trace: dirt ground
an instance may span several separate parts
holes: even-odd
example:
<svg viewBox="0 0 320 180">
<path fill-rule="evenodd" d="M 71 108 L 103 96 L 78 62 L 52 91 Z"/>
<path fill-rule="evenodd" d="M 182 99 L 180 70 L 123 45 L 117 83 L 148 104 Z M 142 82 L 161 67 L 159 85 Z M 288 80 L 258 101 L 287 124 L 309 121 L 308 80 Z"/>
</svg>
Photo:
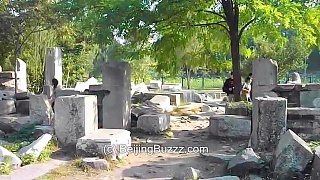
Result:
<svg viewBox="0 0 320 180">
<path fill-rule="evenodd" d="M 123 179 L 128 180 L 139 179 L 158 180 L 171 179 L 174 173 L 180 171 L 186 167 L 192 167 L 200 170 L 202 174 L 203 178 L 210 178 L 224 175 L 224 166 L 221 164 L 212 163 L 206 158 L 204 158 L 199 155 L 200 151 L 205 151 L 228 154 L 234 154 L 238 151 L 246 146 L 248 141 L 233 141 L 226 139 L 218 139 L 209 136 L 208 128 L 209 120 L 181 120 L 181 117 L 171 117 L 171 128 L 173 135 L 171 138 L 160 136 L 152 136 L 132 133 L 133 143 L 138 144 L 140 143 L 145 146 L 161 145 L 164 147 L 181 147 L 186 146 L 195 148 L 190 148 L 195 152 L 183 153 L 179 153 L 178 151 L 166 153 L 164 152 L 152 154 L 143 153 L 135 154 L 131 154 L 125 158 L 124 162 L 116 167 L 113 171 L 85 174 L 81 173 L 73 174 L 69 176 L 61 178 L 56 177 L 53 179 L 70 180 L 78 179 L 115 180 Z"/>
</svg>

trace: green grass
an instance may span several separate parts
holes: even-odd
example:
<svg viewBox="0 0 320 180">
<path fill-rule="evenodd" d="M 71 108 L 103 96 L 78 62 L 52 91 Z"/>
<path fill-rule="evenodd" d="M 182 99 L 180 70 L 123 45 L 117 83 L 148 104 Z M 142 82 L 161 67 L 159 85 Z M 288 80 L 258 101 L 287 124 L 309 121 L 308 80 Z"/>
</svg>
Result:
<svg viewBox="0 0 320 180">
<path fill-rule="evenodd" d="M 190 83 L 191 89 L 201 90 L 204 89 L 210 89 L 217 88 L 221 89 L 223 85 L 224 81 L 224 79 L 218 78 L 203 78 L 199 77 L 201 78 L 192 78 Z M 182 83 L 182 82 L 181 78 L 165 78 L 164 81 L 164 83 Z M 185 78 L 183 82 L 183 87 L 186 88 L 187 88 L 187 82 Z M 144 82 L 148 84 L 150 82 Z M 160 80 L 161 82 L 161 79 Z"/>
<path fill-rule="evenodd" d="M 10 143 L 11 144 L 5 145 L 1 145 L 9 151 L 15 154 L 23 147 L 24 147 L 30 144 L 35 140 L 32 133 L 33 133 L 34 129 L 37 124 L 31 124 L 20 129 L 20 131 L 10 134 L 9 134 L 5 137 L 0 137 L 0 139 L 2 139 Z M 57 150 L 57 145 L 51 140 L 42 152 L 38 158 L 37 158 L 32 155 L 25 155 L 19 156 L 22 162 L 22 166 L 32 164 L 32 163 L 43 162 L 50 160 L 51 158 L 52 153 Z M 0 175 L 3 174 L 10 174 L 12 170 L 12 168 L 10 164 L 10 159 L 9 159 L 0 164 Z"/>
</svg>

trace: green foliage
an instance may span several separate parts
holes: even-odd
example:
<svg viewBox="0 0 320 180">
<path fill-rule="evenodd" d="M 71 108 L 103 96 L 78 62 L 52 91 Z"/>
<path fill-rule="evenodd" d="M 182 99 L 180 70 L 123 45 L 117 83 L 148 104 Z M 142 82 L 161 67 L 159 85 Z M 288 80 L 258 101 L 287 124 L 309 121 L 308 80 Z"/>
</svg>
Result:
<svg viewBox="0 0 320 180">
<path fill-rule="evenodd" d="M 10 134 L 5 138 L 3 139 L 6 141 L 11 143 L 9 144 L 1 145 L 9 151 L 13 153 L 18 153 L 19 150 L 24 147 L 29 145 L 30 144 L 35 140 L 33 136 L 34 129 L 37 124 L 31 124 L 20 129 L 18 132 Z M 43 150 L 38 158 L 31 154 L 23 155 L 19 156 L 22 161 L 22 166 L 27 165 L 38 162 L 44 162 L 50 160 L 52 154 L 56 149 L 57 151 L 57 145 L 52 139 Z M 5 164 L 2 164 L 2 166 L 0 166 L 0 175 L 3 170 L 3 173 L 8 173 L 12 172 L 7 170 L 8 163 Z"/>
<path fill-rule="evenodd" d="M 11 161 L 11 157 L 9 156 L 5 156 L 2 163 L 1 161 L 0 164 L 0 175 L 7 175 L 11 173 L 12 172 Z"/>
</svg>

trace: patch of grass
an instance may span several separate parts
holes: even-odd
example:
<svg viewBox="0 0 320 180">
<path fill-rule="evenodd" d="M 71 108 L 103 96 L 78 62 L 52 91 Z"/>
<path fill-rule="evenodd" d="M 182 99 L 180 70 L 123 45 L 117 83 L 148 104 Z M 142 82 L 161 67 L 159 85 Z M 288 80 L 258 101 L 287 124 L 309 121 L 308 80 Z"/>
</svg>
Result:
<svg viewBox="0 0 320 180">
<path fill-rule="evenodd" d="M 11 173 L 12 171 L 12 167 L 10 161 L 11 163 L 11 157 L 9 156 L 5 156 L 3 162 L 0 162 L 0 175 L 6 175 Z"/>
<path fill-rule="evenodd" d="M 6 141 L 10 143 L 10 144 L 1 145 L 12 153 L 17 154 L 20 149 L 30 144 L 34 141 L 37 140 L 33 137 L 33 133 L 35 128 L 38 124 L 31 124 L 21 128 L 19 131 L 11 134 L 8 134 L 5 138 L 1 138 Z M 51 159 L 51 156 L 54 151 L 58 150 L 56 143 L 52 140 L 51 139 L 38 158 L 33 155 L 23 155 L 19 156 L 22 162 L 22 166 L 28 165 L 34 163 L 47 161 Z M 10 160 L 9 163 L 7 162 L 2 163 L 0 169 L 0 174 L 7 174 L 11 173 L 11 169 L 10 172 L 7 167 L 11 167 Z"/>
<path fill-rule="evenodd" d="M 36 180 L 56 180 L 74 176 L 85 176 L 89 178 L 90 177 L 97 175 L 105 170 L 97 170 L 87 166 L 82 163 L 82 159 L 80 158 L 81 159 L 76 159 L 72 161 L 62 165 L 59 167 L 50 171 L 50 172 L 42 176 L 35 179 Z M 125 164 L 125 161 L 119 159 L 115 161 L 111 160 L 111 158 L 109 157 L 105 157 L 109 164 L 110 168 L 110 169 L 104 171 L 107 171 L 114 170 L 114 168 L 121 166 Z"/>
<path fill-rule="evenodd" d="M 173 138 L 174 136 L 173 132 L 172 132 L 171 128 L 168 128 L 168 129 L 162 132 L 162 135 L 167 138 Z"/>
<path fill-rule="evenodd" d="M 317 147 L 320 146 L 320 141 L 310 141 L 308 142 L 307 142 L 309 147 L 313 150 Z"/>
</svg>

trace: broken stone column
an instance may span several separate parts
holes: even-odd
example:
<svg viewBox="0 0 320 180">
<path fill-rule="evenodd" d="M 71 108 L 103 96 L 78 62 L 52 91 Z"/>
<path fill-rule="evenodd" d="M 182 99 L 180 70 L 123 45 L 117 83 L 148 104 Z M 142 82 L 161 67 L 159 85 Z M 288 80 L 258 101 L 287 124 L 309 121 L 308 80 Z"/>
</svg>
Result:
<svg viewBox="0 0 320 180">
<path fill-rule="evenodd" d="M 285 98 L 275 97 L 258 97 L 253 100 L 252 122 L 251 145 L 255 150 L 266 152 L 270 152 L 275 149 L 280 139 L 280 136 L 286 132 L 287 124 L 287 101 Z"/>
<path fill-rule="evenodd" d="M 17 84 L 18 82 L 17 87 L 18 89 L 23 91 L 27 91 L 27 67 L 26 63 L 22 60 L 18 58 L 17 61 L 16 67 L 17 77 Z"/>
<path fill-rule="evenodd" d="M 62 86 L 62 75 L 63 77 L 62 68 L 62 53 L 61 48 L 57 47 L 51 47 L 53 48 L 48 48 L 46 49 L 45 58 L 45 85 L 51 85 L 51 82 L 53 78 L 56 78 L 58 81 L 60 86 L 61 84 Z"/>
<path fill-rule="evenodd" d="M 277 97 L 276 93 L 272 92 L 271 90 L 277 85 L 278 81 L 277 77 L 278 71 L 278 67 L 277 62 L 270 59 L 259 59 L 253 61 L 253 72 L 252 93 L 253 99 L 256 97 L 262 97 L 265 95 L 271 96 L 273 97 Z"/>
<path fill-rule="evenodd" d="M 106 62 L 103 66 L 102 70 L 103 80 L 103 90 L 110 90 L 110 95 L 105 97 L 103 100 L 103 128 L 108 129 L 126 129 L 130 128 L 131 122 L 130 110 L 131 102 L 131 90 L 130 92 L 131 86 L 131 68 L 128 62 L 120 61 L 112 61 Z"/>
<path fill-rule="evenodd" d="M 97 103 L 97 97 L 92 95 L 75 95 L 71 96 L 64 96 L 58 97 L 55 101 L 55 118 L 54 127 L 56 136 L 58 140 L 61 144 L 63 146 L 75 145 L 78 139 L 84 136 L 93 132 L 98 129 Z"/>
<path fill-rule="evenodd" d="M 51 105 L 46 95 L 40 94 L 42 95 L 30 95 L 29 98 L 29 109 L 30 119 L 31 119 L 37 122 L 42 122 L 44 126 L 45 125 L 52 125 L 53 121 L 54 115 Z"/>
</svg>

